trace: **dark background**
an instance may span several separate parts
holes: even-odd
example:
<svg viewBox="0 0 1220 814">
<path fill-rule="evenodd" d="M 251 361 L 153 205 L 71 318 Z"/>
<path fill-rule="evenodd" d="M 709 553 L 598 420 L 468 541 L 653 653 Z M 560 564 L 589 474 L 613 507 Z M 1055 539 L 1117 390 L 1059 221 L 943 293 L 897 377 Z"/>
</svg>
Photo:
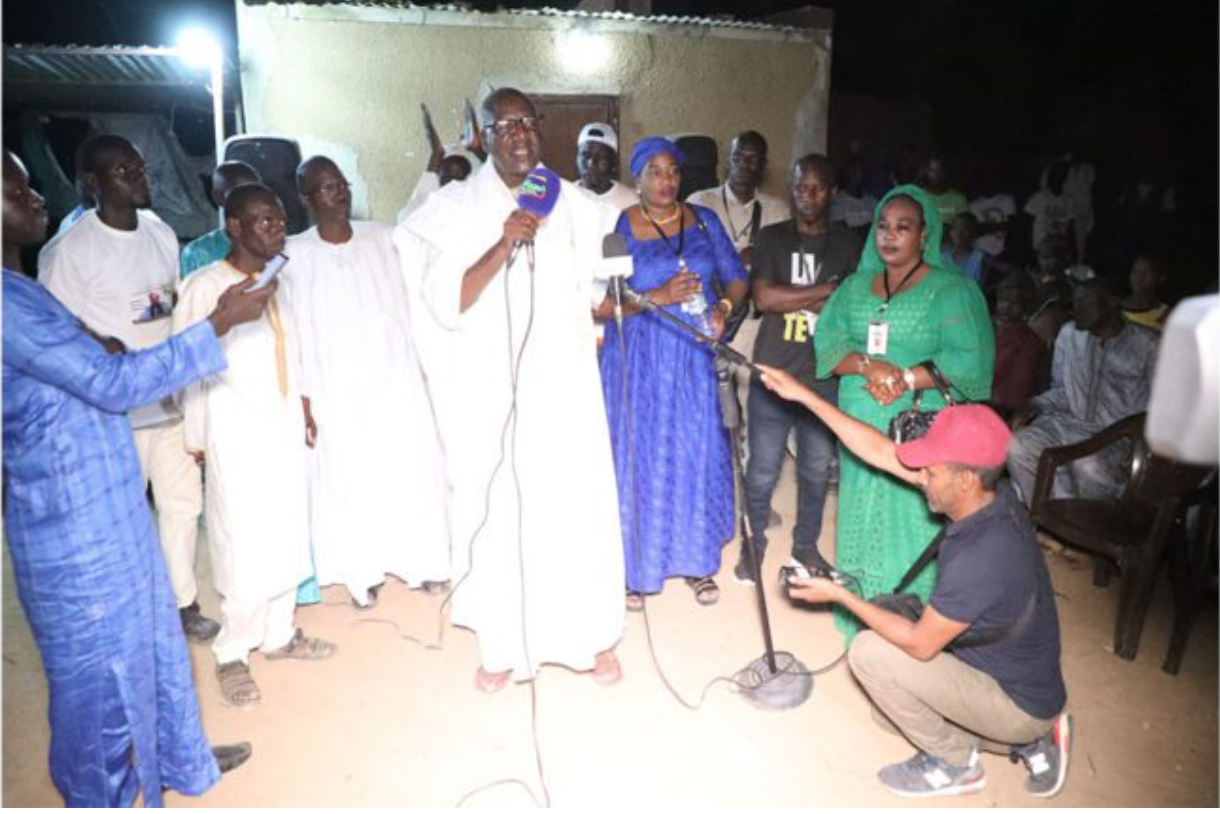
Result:
<svg viewBox="0 0 1220 814">
<path fill-rule="evenodd" d="M 971 171 L 981 163 L 1003 162 L 1013 178 L 1010 185 L 1020 201 L 1038 185 L 1037 170 L 1049 158 L 1070 149 L 1098 165 L 1096 198 L 1099 218 L 1104 220 L 1107 203 L 1139 173 L 1175 187 L 1182 228 L 1172 239 L 1203 281 L 1214 281 L 1216 265 L 1218 117 L 1218 3 L 1206 1 L 1104 2 L 1097 0 L 823 0 L 815 5 L 834 11 L 830 152 L 837 160 L 849 135 L 835 130 L 836 109 L 844 111 L 848 97 L 898 105 L 915 100 L 926 107 L 931 141 L 948 155 L 958 184 L 970 191 Z M 3 31 L 5 43 L 78 44 L 170 44 L 184 23 L 202 23 L 227 37 L 231 60 L 236 58 L 233 0 L 4 0 Z M 778 0 L 703 2 L 655 0 L 653 15 L 732 16 L 753 21 L 808 4 Z M 209 112 L 188 110 L 175 126 L 189 152 L 207 152 L 211 144 Z M 505 3 L 511 7 L 576 7 L 571 1 Z M 503 4 L 476 0 L 468 5 L 488 12 Z"/>
</svg>

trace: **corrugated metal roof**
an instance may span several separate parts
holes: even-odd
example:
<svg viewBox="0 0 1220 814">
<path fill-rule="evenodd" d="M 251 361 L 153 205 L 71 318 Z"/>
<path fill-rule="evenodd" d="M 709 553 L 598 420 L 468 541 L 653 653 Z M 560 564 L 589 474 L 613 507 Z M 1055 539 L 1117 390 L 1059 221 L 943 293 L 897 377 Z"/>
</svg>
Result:
<svg viewBox="0 0 1220 814">
<path fill-rule="evenodd" d="M 501 13 L 526 17 L 541 17 L 638 22 L 655 24 L 736 29 L 786 33 L 807 32 L 807 29 L 792 26 L 737 20 L 727 16 L 715 17 L 660 15 L 638 15 L 618 11 L 596 12 L 577 10 L 566 10 L 547 7 L 540 9 L 520 9 L 506 8 L 493 12 L 485 12 L 490 15 Z M 271 6 L 300 5 L 324 7 L 329 6 L 376 7 L 388 9 L 403 9 L 425 11 L 440 11 L 476 15 L 484 13 L 460 3 L 415 3 L 408 0 L 361 0 L 357 2 L 343 2 L 339 0 L 241 0 L 246 6 Z"/>
<path fill-rule="evenodd" d="M 153 86 L 198 85 L 207 71 L 186 65 L 174 49 L 144 46 L 79 46 L 5 45 L 4 50 L 4 83 L 30 83 L 43 84 Z"/>
<path fill-rule="evenodd" d="M 152 109 L 169 109 L 182 102 L 209 105 L 209 70 L 188 65 L 174 48 L 147 46 L 56 46 L 23 44 L 3 47 L 3 87 L 6 108 L 49 111 L 144 111 Z M 238 74 L 230 68 L 224 78 L 226 100 L 232 99 Z"/>
<path fill-rule="evenodd" d="M 535 16 L 643 22 L 667 25 L 679 25 L 781 32 L 796 32 L 806 30 L 790 26 L 780 26 L 752 21 L 743 21 L 725 17 L 705 17 L 662 15 L 641 16 L 625 12 L 592 12 L 576 10 L 564 10 L 547 7 L 542 9 L 505 9 L 506 13 L 525 16 Z"/>
</svg>

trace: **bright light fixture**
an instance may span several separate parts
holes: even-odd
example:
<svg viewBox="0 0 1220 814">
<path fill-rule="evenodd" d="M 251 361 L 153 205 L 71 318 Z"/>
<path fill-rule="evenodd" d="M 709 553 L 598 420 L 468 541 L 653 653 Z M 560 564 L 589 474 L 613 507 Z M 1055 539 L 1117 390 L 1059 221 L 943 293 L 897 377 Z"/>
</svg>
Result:
<svg viewBox="0 0 1220 814">
<path fill-rule="evenodd" d="M 556 48 L 560 63 L 571 72 L 585 75 L 594 73 L 605 67 L 611 57 L 611 44 L 606 38 L 581 30 L 572 30 L 558 34 Z"/>
<path fill-rule="evenodd" d="M 221 50 L 214 37 L 204 29 L 198 28 L 187 28 L 178 36 L 177 47 L 182 58 L 190 65 L 201 68 L 210 67 L 220 63 Z"/>
</svg>

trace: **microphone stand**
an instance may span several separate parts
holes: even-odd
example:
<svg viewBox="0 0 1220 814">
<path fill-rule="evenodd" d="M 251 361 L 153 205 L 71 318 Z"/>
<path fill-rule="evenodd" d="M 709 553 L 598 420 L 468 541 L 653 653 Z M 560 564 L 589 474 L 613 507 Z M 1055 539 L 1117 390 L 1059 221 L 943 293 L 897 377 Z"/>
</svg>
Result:
<svg viewBox="0 0 1220 814">
<path fill-rule="evenodd" d="M 733 451 L 733 467 L 738 496 L 738 523 L 745 553 L 754 583 L 764 638 L 765 653 L 736 674 L 735 679 L 742 694 L 756 706 L 772 709 L 793 708 L 805 702 L 812 694 L 813 680 L 808 668 L 789 652 L 775 651 L 767 603 L 761 575 L 761 569 L 749 520 L 744 478 L 745 468 L 745 438 L 741 430 L 740 411 L 730 365 L 741 365 L 760 375 L 762 371 L 742 354 L 717 339 L 708 336 L 658 305 L 628 288 L 628 297 L 651 313 L 680 328 L 714 353 L 723 426 L 728 433 Z"/>
</svg>

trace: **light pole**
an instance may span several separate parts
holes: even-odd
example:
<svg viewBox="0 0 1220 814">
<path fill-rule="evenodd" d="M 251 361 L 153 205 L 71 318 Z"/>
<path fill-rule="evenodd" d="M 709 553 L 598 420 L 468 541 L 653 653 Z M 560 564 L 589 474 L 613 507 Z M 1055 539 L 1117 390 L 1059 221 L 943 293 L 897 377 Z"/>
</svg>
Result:
<svg viewBox="0 0 1220 814">
<path fill-rule="evenodd" d="M 216 41 L 208 32 L 198 28 L 191 28 L 183 31 L 178 39 L 177 50 L 181 58 L 190 65 L 200 68 L 207 67 L 210 72 L 210 87 L 213 105 L 213 123 L 215 147 L 215 158 L 218 165 L 223 159 L 221 153 L 225 138 L 224 127 L 223 87 L 224 77 L 224 55 Z M 218 212 L 219 226 L 224 227 L 223 212 Z"/>
</svg>

